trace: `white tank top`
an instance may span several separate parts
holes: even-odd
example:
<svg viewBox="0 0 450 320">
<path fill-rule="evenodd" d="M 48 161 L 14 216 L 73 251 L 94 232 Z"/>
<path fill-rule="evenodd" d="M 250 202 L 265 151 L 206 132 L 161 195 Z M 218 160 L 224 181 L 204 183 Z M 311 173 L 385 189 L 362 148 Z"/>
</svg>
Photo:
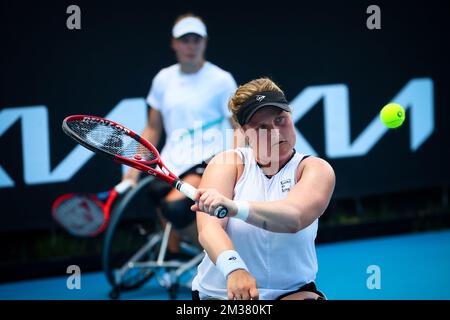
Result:
<svg viewBox="0 0 450 320">
<path fill-rule="evenodd" d="M 245 262 L 251 274 L 255 277 L 261 300 L 270 300 L 297 289 L 302 286 L 315 280 L 318 269 L 314 242 L 317 234 L 318 220 L 314 221 L 310 226 L 296 233 L 276 233 L 259 228 L 235 218 L 229 218 L 226 231 L 234 245 L 235 249 Z M 256 162 L 251 148 L 239 148 L 234 150 L 243 158 L 244 170 L 234 189 L 234 200 L 261 201 L 273 201 L 285 198 L 290 190 L 296 183 L 296 177 L 297 169 L 304 156 L 296 152 L 292 159 L 274 176 L 267 178 Z M 226 280 L 206 254 L 198 268 L 198 272 L 192 283 L 192 289 L 199 291 L 201 297 L 211 296 L 227 299 Z"/>
</svg>

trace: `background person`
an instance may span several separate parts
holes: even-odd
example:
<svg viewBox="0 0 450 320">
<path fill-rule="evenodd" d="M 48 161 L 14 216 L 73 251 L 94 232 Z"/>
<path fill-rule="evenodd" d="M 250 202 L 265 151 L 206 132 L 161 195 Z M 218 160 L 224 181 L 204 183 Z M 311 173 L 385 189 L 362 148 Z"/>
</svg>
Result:
<svg viewBox="0 0 450 320">
<path fill-rule="evenodd" d="M 281 89 L 269 79 L 264 78 L 251 81 L 240 87 L 228 103 L 235 119 L 248 142 L 248 147 L 226 151 L 216 156 L 208 165 L 202 178 L 196 204 L 191 209 L 197 212 L 199 239 L 207 254 L 198 267 L 198 273 L 193 281 L 193 299 L 208 299 L 212 297 L 224 299 L 316 299 L 325 297 L 317 289 L 314 282 L 318 268 L 314 242 L 317 234 L 318 220 L 327 207 L 335 187 L 335 175 L 330 165 L 320 158 L 303 155 L 294 149 L 296 137 L 289 106 Z M 221 220 L 209 215 L 220 205 L 229 208 L 229 217 Z"/>
<path fill-rule="evenodd" d="M 149 106 L 148 123 L 142 134 L 144 138 L 148 139 L 153 145 L 158 145 L 164 129 L 166 136 L 166 141 L 161 152 L 161 157 L 168 168 L 185 181 L 194 186 L 198 186 L 205 166 L 204 161 L 221 151 L 230 147 L 224 139 L 218 142 L 213 139 L 204 139 L 208 134 L 208 130 L 220 130 L 224 133 L 226 129 L 231 129 L 230 121 L 231 115 L 227 107 L 228 100 L 236 88 L 236 82 L 231 74 L 210 62 L 205 60 L 205 52 L 207 45 L 207 28 L 203 21 L 200 17 L 190 14 L 185 14 L 177 17 L 172 30 L 171 46 L 176 55 L 177 63 L 162 69 L 153 79 L 150 91 L 146 100 Z M 193 202 L 176 190 L 172 190 L 161 183 L 155 182 L 151 189 L 156 200 L 165 197 L 158 206 L 164 222 L 168 219 L 178 231 L 187 233 L 193 240 L 197 242 L 195 216 L 189 209 Z M 169 251 L 178 252 L 179 235 L 172 229 L 169 241 Z M 131 179 L 137 181 L 140 172 L 132 168 L 125 174 L 124 179 Z M 203 133 L 198 140 L 194 127 L 203 127 Z"/>
</svg>

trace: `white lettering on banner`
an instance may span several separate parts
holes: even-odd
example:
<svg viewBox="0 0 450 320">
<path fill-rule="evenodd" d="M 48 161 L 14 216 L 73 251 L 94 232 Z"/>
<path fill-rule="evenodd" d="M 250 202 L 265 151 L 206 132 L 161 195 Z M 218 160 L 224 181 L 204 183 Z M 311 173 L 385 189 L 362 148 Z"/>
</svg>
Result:
<svg viewBox="0 0 450 320">
<path fill-rule="evenodd" d="M 352 143 L 351 138 L 349 92 L 348 87 L 342 84 L 307 87 L 291 102 L 293 121 L 297 122 L 323 99 L 324 113 L 325 147 L 326 157 L 330 159 L 362 156 L 366 155 L 389 130 L 379 121 L 378 112 L 374 118 Z M 69 181 L 85 164 L 94 154 L 82 146 L 78 145 L 51 171 L 48 114 L 46 106 L 38 106 L 7 108 L 0 111 L 0 137 L 15 123 L 20 120 L 21 126 L 24 182 L 29 185 Z M 434 111 L 433 80 L 429 78 L 418 78 L 410 80 L 391 100 L 385 102 L 395 102 L 401 105 L 410 112 L 409 120 L 410 126 L 410 150 L 414 152 L 433 134 L 435 124 Z M 147 114 L 147 107 L 144 99 L 140 98 L 122 100 L 105 118 L 118 122 L 138 133 L 142 132 L 146 124 Z M 193 138 L 196 142 L 200 139 L 213 140 L 212 145 L 216 146 L 224 145 L 233 135 L 224 134 L 219 130 L 210 130 L 204 133 L 194 132 Z M 296 149 L 306 154 L 318 155 L 316 151 L 297 129 Z M 15 182 L 0 165 L 0 188 L 14 187 Z M 173 153 L 176 159 L 182 154 L 195 152 L 194 160 L 201 154 L 203 146 L 194 144 L 195 148 L 188 150 L 181 150 L 174 148 Z M 124 172 L 130 168 L 123 166 Z"/>
<path fill-rule="evenodd" d="M 0 112 L 0 136 L 12 126 L 16 121 L 21 120 L 22 150 L 23 157 L 24 179 L 25 183 L 29 185 L 60 182 L 68 181 L 77 173 L 94 154 L 79 144 L 51 171 L 50 152 L 49 130 L 48 121 L 48 112 L 46 106 L 28 106 L 30 107 L 6 108 Z M 124 99 L 108 114 L 104 117 L 112 120 L 134 129 L 134 131 L 141 132 L 145 126 L 146 122 L 147 107 L 143 98 L 134 98 L 132 99 Z M 0 165 L 0 188 L 10 187 L 14 187 L 15 183 Z M 130 169 L 124 166 L 123 171 Z"/>
<path fill-rule="evenodd" d="M 325 148 L 326 156 L 331 159 L 336 158 L 363 156 L 367 154 L 389 129 L 382 124 L 377 115 L 352 143 L 350 137 L 350 116 L 348 87 L 343 84 L 316 86 L 306 88 L 292 101 L 293 117 L 294 122 L 297 122 L 323 98 L 325 137 Z M 388 101 L 395 102 L 410 110 L 410 151 L 415 151 L 427 140 L 434 130 L 434 108 L 433 81 L 429 78 L 417 78 L 409 81 L 395 97 Z M 297 138 L 296 149 L 308 154 L 317 155 L 317 153 L 297 129 Z"/>
</svg>

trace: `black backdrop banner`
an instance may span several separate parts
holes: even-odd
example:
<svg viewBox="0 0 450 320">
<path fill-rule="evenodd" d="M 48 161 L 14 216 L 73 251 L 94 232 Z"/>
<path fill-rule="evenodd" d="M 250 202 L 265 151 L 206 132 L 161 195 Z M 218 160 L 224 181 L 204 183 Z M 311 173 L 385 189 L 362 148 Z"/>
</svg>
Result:
<svg viewBox="0 0 450 320">
<path fill-rule="evenodd" d="M 52 202 L 61 194 L 67 192 L 96 192 L 109 189 L 121 179 L 121 167 L 91 154 L 71 141 L 61 130 L 61 120 L 69 114 L 91 114 L 110 117 L 138 131 L 143 128 L 147 111 L 144 99 L 148 92 L 153 77 L 161 68 L 174 63 L 175 58 L 170 46 L 170 33 L 173 20 L 180 14 L 190 11 L 204 17 L 209 33 L 207 59 L 233 74 L 239 85 L 260 76 L 269 76 L 281 85 L 294 109 L 293 114 L 298 132 L 297 147 L 300 152 L 315 154 L 328 160 L 337 172 L 336 198 L 343 198 L 447 186 L 450 180 L 448 167 L 450 80 L 448 37 L 449 1 L 429 1 L 418 3 L 403 1 L 377 2 L 381 13 L 381 29 L 370 30 L 367 26 L 367 8 L 373 3 L 366 1 L 303 1 L 299 4 L 272 3 L 268 5 L 224 3 L 204 4 L 167 1 L 157 3 L 130 1 L 115 3 L 104 1 L 77 2 L 81 15 L 81 30 L 67 29 L 67 8 L 74 3 L 66 1 L 42 2 L 2 1 L 0 17 L 1 46 L 0 97 L 0 167 L 1 231 L 49 228 L 53 224 L 50 214 Z M 389 131 L 377 120 L 380 109 L 391 100 L 401 104 L 407 109 L 407 119 L 401 128 Z"/>
</svg>

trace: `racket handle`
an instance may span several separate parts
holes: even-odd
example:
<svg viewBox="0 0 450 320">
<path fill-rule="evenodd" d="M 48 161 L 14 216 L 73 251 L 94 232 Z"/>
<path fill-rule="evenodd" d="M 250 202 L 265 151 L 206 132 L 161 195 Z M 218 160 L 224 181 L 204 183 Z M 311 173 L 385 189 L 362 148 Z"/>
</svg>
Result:
<svg viewBox="0 0 450 320">
<path fill-rule="evenodd" d="M 179 180 L 177 181 L 176 182 L 176 189 L 178 190 L 192 200 L 195 201 L 195 196 L 197 192 L 197 189 L 188 183 L 180 180 Z"/>
<path fill-rule="evenodd" d="M 197 189 L 188 183 L 187 183 L 180 180 L 176 182 L 176 189 L 178 190 L 189 198 L 195 201 L 195 196 L 197 192 Z M 228 214 L 228 209 L 222 206 L 218 206 L 212 215 L 216 217 L 221 219 L 226 217 Z"/>
</svg>

